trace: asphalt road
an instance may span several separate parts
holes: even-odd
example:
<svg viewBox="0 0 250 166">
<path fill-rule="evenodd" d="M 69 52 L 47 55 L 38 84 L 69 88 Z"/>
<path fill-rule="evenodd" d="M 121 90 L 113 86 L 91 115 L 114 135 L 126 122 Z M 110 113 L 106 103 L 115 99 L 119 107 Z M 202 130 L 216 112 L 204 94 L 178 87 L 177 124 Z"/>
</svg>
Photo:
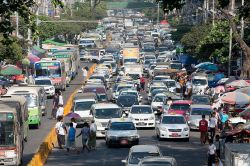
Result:
<svg viewBox="0 0 250 166">
<path fill-rule="evenodd" d="M 47 102 L 47 115 L 42 117 L 42 123 L 39 129 L 33 129 L 31 128 L 29 132 L 28 143 L 27 141 L 24 145 L 23 164 L 23 165 L 27 165 L 28 163 L 32 158 L 34 154 L 38 149 L 40 144 L 42 143 L 44 139 L 50 131 L 53 126 L 55 125 L 56 121 L 57 120 L 51 120 L 52 100 L 53 99 L 48 99 Z M 71 94 L 75 89 L 80 87 L 81 82 L 83 81 L 82 78 L 81 68 L 80 68 L 78 76 L 72 81 L 71 82 L 72 86 L 71 84 L 63 93 L 64 100 L 65 104 L 67 100 Z M 83 66 L 87 66 L 89 67 L 93 64 L 91 63 L 81 63 L 81 67 Z"/>
<path fill-rule="evenodd" d="M 129 151 L 129 147 L 124 147 L 108 148 L 105 143 L 105 139 L 97 139 L 97 150 L 89 152 L 85 151 L 84 153 L 77 154 L 75 150 L 67 154 L 66 150 L 60 150 L 57 148 L 53 149 L 52 153 L 49 156 L 46 166 L 53 166 L 55 165 L 60 166 L 64 166 L 68 165 L 73 166 L 120 166 L 125 165 L 120 161 L 127 157 Z M 206 165 L 206 154 L 208 145 L 201 145 L 199 139 L 199 133 L 191 131 L 190 136 L 190 142 L 185 142 L 181 140 L 168 140 L 158 141 L 155 135 L 154 129 L 146 130 L 139 130 L 140 138 L 140 144 L 149 144 L 158 145 L 164 156 L 171 156 L 175 157 L 179 166 L 199 166 Z M 79 137 L 76 142 L 76 146 L 81 150 L 81 138 Z M 143 93 L 142 95 L 144 99 L 143 104 L 147 104 L 147 94 Z M 80 129 L 77 129 L 77 135 L 80 131 Z"/>
</svg>

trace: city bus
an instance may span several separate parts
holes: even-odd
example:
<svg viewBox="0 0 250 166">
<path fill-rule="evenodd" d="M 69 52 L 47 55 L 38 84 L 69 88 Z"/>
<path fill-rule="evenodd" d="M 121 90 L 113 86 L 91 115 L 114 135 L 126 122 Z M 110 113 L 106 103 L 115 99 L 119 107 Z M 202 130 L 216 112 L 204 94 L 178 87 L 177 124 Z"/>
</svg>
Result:
<svg viewBox="0 0 250 166">
<path fill-rule="evenodd" d="M 0 101 L 7 104 L 8 103 L 16 103 L 18 107 L 20 107 L 21 112 L 21 116 L 19 120 L 21 128 L 21 131 L 24 135 L 23 139 L 25 140 L 23 141 L 27 141 L 28 139 L 29 127 L 28 114 L 28 110 L 27 103 L 25 97 L 21 96 L 13 96 L 9 95 L 5 95 L 0 97 Z"/>
<path fill-rule="evenodd" d="M 44 113 L 45 116 L 46 106 L 46 96 L 44 90 L 44 88 L 39 86 L 13 86 L 9 88 L 7 94 L 5 95 L 21 96 L 25 97 L 27 102 L 28 112 L 28 122 L 29 126 L 34 126 L 38 129 L 41 123 L 41 118 Z"/>
<path fill-rule="evenodd" d="M 53 59 L 55 58 L 42 58 L 41 61 L 37 62 L 35 62 L 34 67 L 34 74 L 35 78 L 49 77 L 51 80 L 56 90 L 63 90 L 63 92 L 66 88 L 66 77 L 65 66 L 65 62 L 58 60 Z"/>
<path fill-rule="evenodd" d="M 21 165 L 22 161 L 23 152 L 24 146 L 23 138 L 23 134 L 21 131 L 21 126 L 19 121 L 21 116 L 21 113 L 20 108 L 18 108 L 16 104 L 8 104 L 0 103 L 0 165 Z"/>
</svg>

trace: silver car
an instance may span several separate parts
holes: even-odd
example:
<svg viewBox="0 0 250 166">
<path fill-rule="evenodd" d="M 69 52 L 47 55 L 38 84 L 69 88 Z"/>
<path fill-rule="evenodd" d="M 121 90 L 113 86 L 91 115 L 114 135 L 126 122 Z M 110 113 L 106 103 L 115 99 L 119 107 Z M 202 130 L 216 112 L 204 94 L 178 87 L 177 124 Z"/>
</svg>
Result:
<svg viewBox="0 0 250 166">
<path fill-rule="evenodd" d="M 105 138 L 107 146 L 110 147 L 113 145 L 135 145 L 139 144 L 139 137 L 140 137 L 136 128 L 134 124 L 131 119 L 125 118 L 114 118 L 109 121 L 109 122 L 106 129 L 106 136 Z"/>
<path fill-rule="evenodd" d="M 212 113 L 213 112 L 212 109 L 210 105 L 203 105 L 193 104 L 195 105 L 191 105 L 190 109 L 191 109 L 188 123 L 189 123 L 190 130 L 191 129 L 195 130 L 199 129 L 199 121 L 202 120 L 202 115 L 205 115 L 206 117 L 206 119 L 209 123 L 209 117 Z"/>
</svg>

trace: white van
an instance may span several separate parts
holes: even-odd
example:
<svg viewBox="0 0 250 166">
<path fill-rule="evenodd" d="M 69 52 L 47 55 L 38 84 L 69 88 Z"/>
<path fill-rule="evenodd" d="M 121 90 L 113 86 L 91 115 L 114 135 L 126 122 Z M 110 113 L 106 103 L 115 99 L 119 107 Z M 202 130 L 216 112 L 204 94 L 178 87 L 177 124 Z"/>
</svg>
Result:
<svg viewBox="0 0 250 166">
<path fill-rule="evenodd" d="M 97 126 L 96 138 L 97 137 L 105 137 L 105 128 L 106 128 L 109 121 L 113 118 L 121 118 L 122 116 L 122 110 L 117 104 L 109 103 L 100 103 L 92 105 L 91 112 L 92 116 L 93 115 L 95 122 Z"/>
<path fill-rule="evenodd" d="M 193 76 L 191 80 L 192 86 L 192 93 L 195 94 L 204 94 L 205 90 L 208 86 L 208 77 L 204 75 L 195 75 L 197 76 Z"/>
</svg>

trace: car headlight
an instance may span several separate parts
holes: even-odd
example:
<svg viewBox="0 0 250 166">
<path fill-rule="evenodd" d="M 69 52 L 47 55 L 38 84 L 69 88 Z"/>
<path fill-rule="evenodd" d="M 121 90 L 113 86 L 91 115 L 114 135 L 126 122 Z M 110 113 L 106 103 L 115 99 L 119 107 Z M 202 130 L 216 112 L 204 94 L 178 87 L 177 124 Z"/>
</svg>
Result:
<svg viewBox="0 0 250 166">
<path fill-rule="evenodd" d="M 187 127 L 183 129 L 185 130 L 183 131 L 188 131 L 190 129 Z"/>
<path fill-rule="evenodd" d="M 161 127 L 161 130 L 164 131 L 168 131 L 168 129 L 164 127 Z"/>
</svg>

